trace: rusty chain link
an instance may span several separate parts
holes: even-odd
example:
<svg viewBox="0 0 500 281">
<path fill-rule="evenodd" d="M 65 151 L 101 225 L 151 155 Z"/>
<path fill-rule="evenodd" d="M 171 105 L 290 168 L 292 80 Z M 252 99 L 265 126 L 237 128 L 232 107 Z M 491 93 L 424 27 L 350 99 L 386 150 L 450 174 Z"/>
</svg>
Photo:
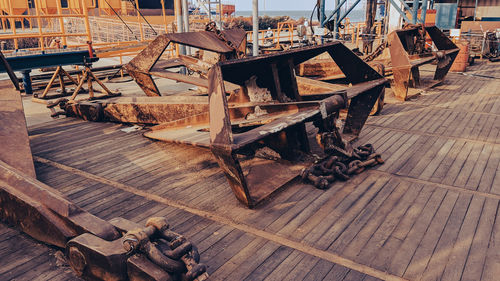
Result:
<svg viewBox="0 0 500 281">
<path fill-rule="evenodd" d="M 161 217 L 155 217 L 148 220 L 145 228 L 133 230 L 128 232 L 123 236 L 122 241 L 124 249 L 131 255 L 137 253 L 143 253 L 152 262 L 175 277 L 179 277 L 183 280 L 190 281 L 203 281 L 208 279 L 205 265 L 200 263 L 200 256 L 196 247 L 183 236 L 170 230 L 165 218 Z"/>
<path fill-rule="evenodd" d="M 373 146 L 370 144 L 366 144 L 353 149 L 352 154 L 340 156 L 338 155 L 331 155 L 325 158 L 321 161 L 303 170 L 301 174 L 302 179 L 306 182 L 312 183 L 317 189 L 328 189 L 332 184 L 338 180 L 343 181 L 349 180 L 352 175 L 359 174 L 368 168 L 384 163 L 384 162 L 380 154 L 375 153 Z"/>
</svg>

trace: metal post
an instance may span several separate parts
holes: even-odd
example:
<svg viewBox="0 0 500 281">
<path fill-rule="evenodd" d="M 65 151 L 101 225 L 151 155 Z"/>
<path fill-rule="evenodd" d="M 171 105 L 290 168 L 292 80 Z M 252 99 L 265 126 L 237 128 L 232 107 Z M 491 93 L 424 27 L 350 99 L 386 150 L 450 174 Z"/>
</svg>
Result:
<svg viewBox="0 0 500 281">
<path fill-rule="evenodd" d="M 259 50 L 259 29 L 258 10 L 258 0 L 253 0 L 252 11 L 252 17 L 253 31 L 252 36 L 253 34 L 253 56 L 258 56 Z"/>
<path fill-rule="evenodd" d="M 43 36 L 42 24 L 40 14 L 41 16 L 40 9 L 40 1 L 35 0 L 36 9 L 36 13 L 38 29 L 40 46 L 41 50 L 44 51 L 45 49 L 44 43 Z"/>
<path fill-rule="evenodd" d="M 340 13 L 340 8 L 345 4 L 347 0 L 342 0 L 342 2 L 340 2 L 339 6 L 336 6 L 334 10 L 330 15 L 325 21 L 328 22 L 332 17 L 338 13 Z"/>
<path fill-rule="evenodd" d="M 10 18 L 9 20 L 11 29 L 12 29 L 14 37 L 15 37 L 16 33 L 17 33 L 16 26 L 16 22 L 15 18 Z M 11 16 L 14 16 L 12 4 L 10 1 L 6 1 L 8 2 L 9 15 Z M 18 46 L 18 42 L 17 38 L 14 38 L 14 48 L 17 50 L 19 48 Z"/>
<path fill-rule="evenodd" d="M 428 0 L 423 0 L 422 8 L 421 13 L 421 22 L 425 24 L 426 14 L 428 4 Z"/>
<path fill-rule="evenodd" d="M 358 5 L 361 0 L 356 0 L 356 2 L 352 4 L 344 14 L 340 17 L 339 21 L 340 21 L 344 20 L 347 15 Z"/>
<path fill-rule="evenodd" d="M 325 0 L 320 0 L 320 5 L 319 9 L 320 15 L 320 27 L 322 27 L 323 28 L 325 24 Z"/>
<path fill-rule="evenodd" d="M 57 13 L 57 14 L 61 16 L 63 15 L 62 10 L 61 1 L 56 1 Z M 61 17 L 59 17 L 60 28 L 61 32 L 63 35 L 65 34 L 64 19 Z M 62 36 L 62 40 L 63 46 L 66 46 L 67 44 L 67 40 L 66 36 Z"/>
<path fill-rule="evenodd" d="M 141 41 L 144 41 L 145 37 L 144 36 L 144 32 L 142 26 L 142 22 L 139 11 L 139 4 L 138 0 L 135 0 L 135 3 L 137 15 L 137 20 L 139 27 L 140 31 Z"/>
<path fill-rule="evenodd" d="M 334 34 L 334 38 L 337 39 L 339 38 L 338 33 L 338 27 L 340 24 L 340 13 L 337 13 L 335 16 Z M 340 0 L 335 0 L 335 8 L 340 7 Z"/>
<path fill-rule="evenodd" d="M 181 0 L 175 0 L 174 5 L 175 14 L 177 26 L 177 32 L 183 32 L 184 30 L 182 16 L 182 7 Z M 184 45 L 177 45 L 179 50 L 179 53 L 183 55 L 185 55 L 186 54 Z"/>
<path fill-rule="evenodd" d="M 89 19 L 88 8 L 87 8 L 85 0 L 82 0 L 81 3 L 82 3 L 84 18 L 85 25 L 87 36 L 88 43 L 89 42 L 93 41 L 92 40 L 91 30 L 90 25 Z"/>
<path fill-rule="evenodd" d="M 167 27 L 167 23 L 165 11 L 165 0 L 161 0 L 162 10 L 162 15 L 164 26 L 165 31 L 167 34 L 168 30 Z"/>
<path fill-rule="evenodd" d="M 394 0 L 389 0 L 392 5 L 392 6 L 400 15 L 401 16 L 402 16 L 405 21 L 410 22 L 411 22 L 409 18 L 406 16 L 406 12 L 405 14 Z"/>
<path fill-rule="evenodd" d="M 418 13 L 419 0 L 413 0 L 412 15 L 412 19 L 411 19 L 413 24 L 415 24 L 417 23 Z"/>
<path fill-rule="evenodd" d="M 474 12 L 474 16 L 473 20 L 476 21 L 476 13 L 478 4 L 478 0 L 475 1 Z"/>
<path fill-rule="evenodd" d="M 183 24 L 184 32 L 189 32 L 189 16 L 188 5 L 187 0 L 182 0 L 182 12 Z M 185 47 L 186 54 L 189 55 L 190 55 L 191 52 L 190 47 Z"/>
</svg>

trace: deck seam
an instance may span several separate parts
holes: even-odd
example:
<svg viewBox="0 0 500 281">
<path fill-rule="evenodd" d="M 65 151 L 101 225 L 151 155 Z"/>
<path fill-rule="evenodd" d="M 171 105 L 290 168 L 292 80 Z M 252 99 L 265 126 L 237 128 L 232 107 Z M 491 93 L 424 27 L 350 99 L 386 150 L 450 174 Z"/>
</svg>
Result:
<svg viewBox="0 0 500 281">
<path fill-rule="evenodd" d="M 455 140 L 460 140 L 472 143 L 480 144 L 484 144 L 496 146 L 500 145 L 500 143 L 496 143 L 488 141 L 484 141 L 471 139 L 461 137 L 449 136 L 441 134 L 424 132 L 420 132 L 412 130 L 407 130 L 403 129 L 393 128 L 383 126 L 374 124 L 365 124 L 365 127 L 374 127 L 388 130 L 407 134 L 411 134 L 421 136 L 433 137 L 444 138 Z"/>
<path fill-rule="evenodd" d="M 206 211 L 188 206 L 184 204 L 171 199 L 161 197 L 135 188 L 131 186 L 107 179 L 63 164 L 47 159 L 38 156 L 34 156 L 34 160 L 41 163 L 47 164 L 66 171 L 74 173 L 78 175 L 122 190 L 145 198 L 160 203 L 209 219 L 216 222 L 230 226 L 234 228 L 268 240 L 276 243 L 331 262 L 360 272 L 380 279 L 387 280 L 402 281 L 406 279 L 356 262 L 350 259 L 345 258 L 337 254 L 321 250 L 287 238 L 252 227 L 243 223 L 237 222 L 229 218 Z"/>
<path fill-rule="evenodd" d="M 393 173 L 384 171 L 376 170 L 369 170 L 368 173 L 377 174 L 387 176 L 391 176 L 414 183 L 418 183 L 441 188 L 448 190 L 466 194 L 480 196 L 497 200 L 500 200 L 500 195 L 468 189 L 461 187 L 439 183 L 429 181 L 398 174 Z"/>
</svg>

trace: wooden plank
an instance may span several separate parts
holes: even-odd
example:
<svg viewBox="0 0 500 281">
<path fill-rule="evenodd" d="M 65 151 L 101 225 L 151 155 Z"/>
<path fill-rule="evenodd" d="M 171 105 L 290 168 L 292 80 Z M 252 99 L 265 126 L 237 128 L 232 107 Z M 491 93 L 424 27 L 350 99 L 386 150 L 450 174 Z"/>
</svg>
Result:
<svg viewBox="0 0 500 281">
<path fill-rule="evenodd" d="M 421 279 L 424 280 L 439 280 L 443 272 L 457 238 L 459 231 L 472 198 L 472 196 L 465 194 L 460 194 L 452 212 L 447 222 L 443 232 Z"/>
<path fill-rule="evenodd" d="M 462 276 L 462 280 L 480 280 L 485 262 L 486 254 L 496 214 L 498 209 L 499 202 L 500 201 L 488 198 L 485 202 L 472 244 L 470 249 Z"/>
<path fill-rule="evenodd" d="M 323 279 L 330 271 L 334 266 L 338 266 L 340 265 L 336 265 L 324 260 L 319 260 L 315 265 L 311 267 L 310 271 L 307 274 L 302 280 L 323 280 Z"/>
<path fill-rule="evenodd" d="M 457 238 L 452 250 L 444 271 L 441 280 L 460 280 L 466 261 L 470 246 L 471 246 L 483 205 L 485 199 L 477 196 L 474 196 L 466 213 L 465 219 L 464 219 Z"/>
<path fill-rule="evenodd" d="M 471 176 L 478 159 L 484 146 L 483 144 L 474 144 L 472 149 L 460 171 L 460 172 L 454 182 L 453 185 L 459 187 L 465 187 L 466 184 L 470 176 Z"/>
<path fill-rule="evenodd" d="M 354 259 L 361 263 L 366 264 L 370 263 L 375 252 L 379 250 L 399 221 L 411 204 L 418 196 L 422 186 L 413 185 L 406 182 L 401 182 L 396 189 L 391 195 L 389 203 L 385 204 L 374 214 L 372 219 L 366 224 L 347 247 L 342 250 L 342 255 L 346 257 Z"/>
<path fill-rule="evenodd" d="M 457 140 L 453 146 L 446 155 L 440 164 L 434 172 L 429 180 L 432 182 L 442 182 L 446 174 L 460 152 L 462 151 L 465 144 L 465 141 L 459 140 Z"/>
<path fill-rule="evenodd" d="M 352 200 L 356 200 L 355 198 L 361 195 L 363 191 L 372 180 L 366 180 L 368 176 L 367 174 L 363 174 L 356 178 L 352 181 L 343 186 L 335 184 L 336 185 L 329 190 L 336 190 L 333 188 L 339 188 L 340 190 L 330 197 L 331 198 L 316 211 L 295 230 L 292 234 L 292 238 L 298 240 L 302 239 L 314 229 L 316 229 L 316 226 L 321 223 L 328 218 L 330 213 L 337 207 L 337 205 L 343 202 Z"/>
<path fill-rule="evenodd" d="M 399 276 L 403 275 L 407 268 L 424 234 L 447 192 L 440 189 L 436 189 L 410 231 L 404 240 L 399 249 L 393 256 L 391 265 L 388 271 Z"/>
<path fill-rule="evenodd" d="M 418 279 L 423 273 L 432 255 L 450 215 L 458 198 L 458 193 L 447 192 L 445 197 L 441 203 L 431 222 L 417 247 L 413 256 L 403 276 L 408 279 L 413 280 Z"/>
<path fill-rule="evenodd" d="M 283 276 L 284 276 L 292 270 L 306 255 L 299 251 L 295 250 L 289 255 L 271 272 L 269 274 L 264 280 L 270 281 L 271 280 L 282 280 Z"/>
<path fill-rule="evenodd" d="M 481 276 L 483 280 L 494 280 L 500 276 L 500 213 L 499 215 L 500 209 L 497 209 L 494 225 L 492 230 L 491 237 L 489 242 L 485 260 L 483 269 L 482 276 Z"/>
<path fill-rule="evenodd" d="M 295 259 L 299 252 L 283 246 L 280 246 L 269 256 L 257 267 L 244 279 L 244 281 L 259 280 L 264 280 L 273 271 L 286 259 L 293 253 L 294 253 L 293 259 L 294 257 Z M 236 280 L 238 279 L 233 279 Z"/>
<path fill-rule="evenodd" d="M 376 228 L 383 217 L 379 212 L 386 214 L 403 193 L 404 188 L 398 189 L 400 182 L 394 179 L 389 181 L 376 196 L 357 216 L 340 234 L 335 240 L 331 240 L 331 246 L 327 249 L 345 255 L 344 248 L 355 239 L 354 243 L 363 243 L 358 235 L 361 229 L 367 229 Z"/>
</svg>

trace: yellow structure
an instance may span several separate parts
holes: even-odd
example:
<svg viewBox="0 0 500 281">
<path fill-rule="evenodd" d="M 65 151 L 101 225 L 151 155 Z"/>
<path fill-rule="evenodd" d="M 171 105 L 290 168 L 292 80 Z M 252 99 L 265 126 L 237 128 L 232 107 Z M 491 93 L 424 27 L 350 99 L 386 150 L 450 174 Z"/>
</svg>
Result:
<svg viewBox="0 0 500 281">
<path fill-rule="evenodd" d="M 28 10 L 28 0 L 14 0 L 16 1 L 8 0 L 0 0 L 0 8 L 3 13 L 6 14 L 20 15 L 24 13 Z"/>
</svg>

